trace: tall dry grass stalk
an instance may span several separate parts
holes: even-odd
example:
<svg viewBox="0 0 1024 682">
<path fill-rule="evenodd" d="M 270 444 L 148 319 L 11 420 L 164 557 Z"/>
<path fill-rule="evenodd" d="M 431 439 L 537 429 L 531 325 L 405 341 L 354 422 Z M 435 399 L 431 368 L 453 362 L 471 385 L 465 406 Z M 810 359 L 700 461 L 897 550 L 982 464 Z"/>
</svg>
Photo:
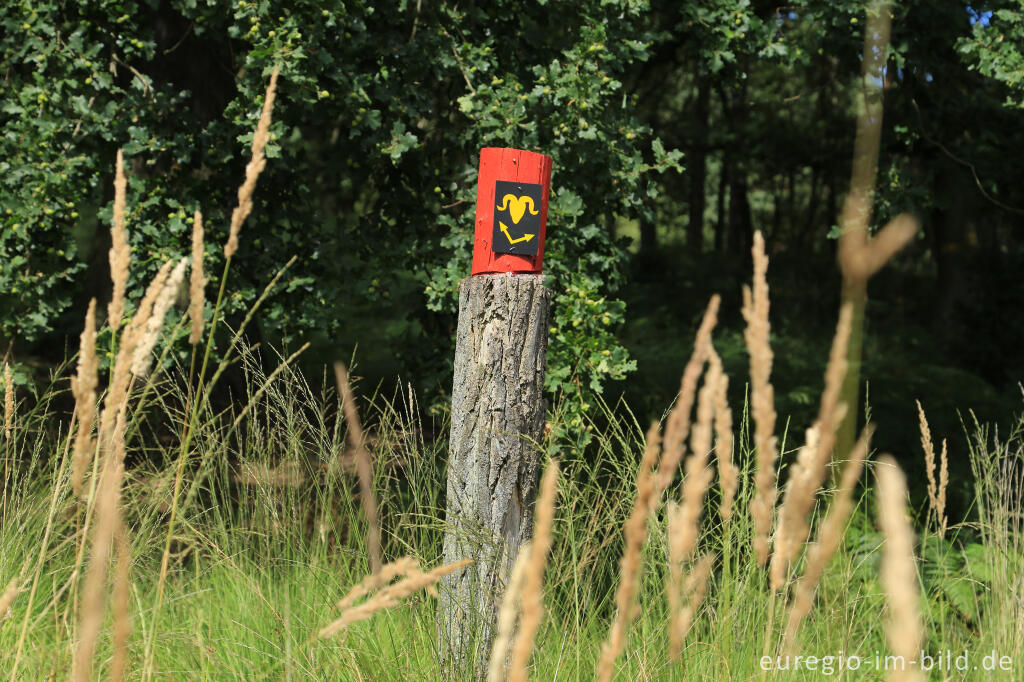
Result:
<svg viewBox="0 0 1024 682">
<path fill-rule="evenodd" d="M 668 569 L 666 594 L 669 610 L 669 628 L 670 654 L 673 659 L 678 657 L 684 633 L 681 605 L 683 596 L 679 592 L 682 579 L 682 566 L 692 558 L 696 548 L 699 535 L 700 519 L 704 498 L 714 475 L 708 465 L 711 450 L 715 407 L 721 386 L 722 370 L 721 363 L 713 362 L 716 355 L 712 348 L 708 354 L 711 361 L 698 396 L 696 420 L 691 429 L 691 453 L 685 462 L 685 471 L 680 504 L 669 504 L 667 511 Z"/>
<path fill-rule="evenodd" d="M 16 577 L 10 580 L 0 598 L 0 625 L 10 616 L 11 607 L 21 590 L 21 579 Z"/>
<path fill-rule="evenodd" d="M 251 149 L 251 159 L 245 168 L 245 178 L 238 191 L 238 204 L 232 213 L 229 236 L 224 248 L 225 257 L 231 259 L 238 247 L 238 237 L 241 227 L 253 208 L 252 198 L 258 178 L 266 165 L 265 148 L 270 136 L 269 132 L 279 70 L 275 65 L 266 93 L 260 117 L 253 138 Z"/>
<path fill-rule="evenodd" d="M 120 503 L 126 451 L 125 434 L 128 401 L 134 378 L 148 373 L 152 351 L 166 315 L 183 281 L 185 259 L 172 270 L 173 262 L 165 262 L 147 288 L 134 316 L 121 331 L 119 347 L 100 420 L 99 433 L 100 471 L 94 499 L 95 517 L 88 568 L 80 596 L 80 614 L 79 637 L 72 666 L 72 679 L 83 682 L 92 678 L 93 660 L 105 611 L 108 568 L 117 534 L 123 531 Z"/>
<path fill-rule="evenodd" d="M 712 367 L 720 377 L 714 395 L 715 448 L 719 478 L 722 495 L 720 507 L 720 515 L 723 521 L 729 521 L 733 514 L 733 506 L 739 484 L 739 469 L 732 459 L 733 449 L 733 421 L 731 409 L 728 404 L 728 390 L 729 378 L 724 372 L 719 355 L 712 350 L 710 361 Z"/>
<path fill-rule="evenodd" d="M 115 191 L 111 232 L 112 243 L 108 257 L 113 288 L 111 301 L 108 305 L 108 323 L 112 330 L 118 331 L 124 311 L 126 287 L 130 269 L 131 251 L 125 226 L 126 187 L 127 183 L 124 172 L 122 151 L 118 149 L 116 159 L 115 178 L 114 185 Z"/>
<path fill-rule="evenodd" d="M 779 520 L 771 566 L 771 588 L 777 592 L 784 585 L 789 566 L 799 554 L 810 531 L 809 516 L 825 478 L 835 442 L 837 430 L 847 408 L 838 402 L 839 393 L 846 370 L 846 355 L 852 320 L 852 307 L 846 303 L 841 309 L 825 374 L 825 383 L 817 419 L 808 431 L 805 445 L 799 450 L 796 461 L 790 472 L 779 513 Z"/>
<path fill-rule="evenodd" d="M 201 340 L 203 331 L 204 291 L 205 284 L 204 271 L 204 229 L 201 211 L 195 210 L 193 223 L 189 301 L 189 313 L 191 325 L 189 343 L 195 345 Z"/>
<path fill-rule="evenodd" d="M 487 678 L 488 682 L 500 682 L 504 677 L 508 649 L 511 643 L 519 610 L 519 603 L 524 575 L 527 566 L 530 562 L 530 555 L 532 551 L 531 542 L 527 540 L 520 549 L 504 592 L 496 626 L 496 632 L 489 661 Z"/>
<path fill-rule="evenodd" d="M 597 679 L 602 682 L 610 681 L 615 671 L 615 662 L 624 648 L 628 628 L 637 615 L 636 598 L 641 572 L 641 551 L 647 536 L 647 523 L 657 488 L 655 471 L 660 445 L 660 430 L 655 421 L 647 432 L 644 452 L 640 462 L 636 485 L 637 493 L 631 512 L 624 525 L 625 545 L 619 566 L 620 581 L 615 594 L 616 613 L 606 640 L 603 645 L 597 666 Z"/>
<path fill-rule="evenodd" d="M 3 513 L 6 513 L 12 451 L 12 436 L 14 424 L 15 408 L 14 386 L 9 364 L 5 360 L 3 369 L 4 385 L 4 454 L 2 502 Z"/>
<path fill-rule="evenodd" d="M 5 362 L 3 371 L 4 381 L 4 428 L 5 440 L 8 448 L 11 440 L 14 422 L 15 408 L 14 385 L 9 363 Z"/>
<path fill-rule="evenodd" d="M 668 548 L 668 565 L 665 580 L 666 605 L 668 614 L 669 638 L 669 655 L 672 660 L 677 660 L 680 651 L 682 638 L 677 629 L 679 623 L 677 615 L 682 609 L 683 560 L 680 556 L 681 551 L 678 539 L 681 534 L 680 528 L 682 516 L 678 502 L 671 500 L 666 504 L 666 532 Z"/>
<path fill-rule="evenodd" d="M 699 393 L 697 405 L 697 418 L 691 430 L 691 454 L 684 463 L 685 475 L 683 480 L 680 504 L 677 508 L 676 532 L 669 537 L 670 559 L 679 562 L 687 561 L 693 556 L 698 540 L 700 520 L 705 495 L 714 475 L 708 464 L 711 452 L 715 401 L 721 377 L 721 365 L 712 363 Z"/>
<path fill-rule="evenodd" d="M 100 418 L 99 436 L 101 448 L 109 446 L 116 417 L 127 399 L 132 376 L 132 366 L 135 352 L 152 311 L 155 299 L 159 297 L 170 274 L 174 262 L 168 261 L 163 264 L 149 284 L 139 304 L 133 317 L 120 333 L 120 340 Z"/>
<path fill-rule="evenodd" d="M 709 343 L 708 357 L 709 367 L 698 395 L 696 420 L 691 429 L 691 453 L 685 464 L 685 472 L 680 505 L 670 504 L 667 511 L 668 558 L 669 562 L 667 597 L 669 609 L 669 650 L 672 660 L 678 659 L 683 641 L 692 623 L 693 618 L 703 598 L 711 562 L 711 556 L 703 557 L 691 567 L 681 594 L 682 566 L 693 558 L 699 537 L 700 518 L 706 493 L 713 477 L 712 471 L 708 465 L 712 444 L 712 434 L 725 377 L 720 359 Z M 681 606 L 683 597 L 689 598 L 686 607 Z"/>
<path fill-rule="evenodd" d="M 522 579 L 520 628 L 513 647 L 508 678 L 509 682 L 526 682 L 528 662 L 543 615 L 542 583 L 551 543 L 559 469 L 558 460 L 550 460 L 540 483 L 540 494 L 536 505 L 534 529 L 534 535 L 530 544 L 529 560 L 525 567 Z"/>
<path fill-rule="evenodd" d="M 721 298 L 716 294 L 710 299 L 695 336 L 694 347 L 690 357 L 684 369 L 675 403 L 667 417 L 664 432 L 664 445 L 655 480 L 656 489 L 651 499 L 651 505 L 657 505 L 663 492 L 671 482 L 685 453 L 685 439 L 690 427 L 691 412 L 697 392 L 697 385 L 704 365 L 713 349 L 711 343 L 711 333 L 717 322 L 717 317 Z"/>
<path fill-rule="evenodd" d="M 907 490 L 905 476 L 891 456 L 879 458 L 876 474 L 878 490 L 877 516 L 879 526 L 884 535 L 883 553 L 880 568 L 880 579 L 885 592 L 888 605 L 888 617 L 886 623 L 886 637 L 891 651 L 897 662 L 889 672 L 889 682 L 919 682 L 926 678 L 916 666 L 909 665 L 909 661 L 916 661 L 924 642 L 924 629 L 918 606 L 920 595 L 914 552 L 914 532 L 906 508 Z M 901 661 L 906 665 L 897 665 Z"/>
<path fill-rule="evenodd" d="M 122 524 L 115 536 L 115 550 L 116 562 L 112 598 L 113 631 L 112 644 L 113 651 L 108 679 L 112 681 L 123 681 L 128 665 L 128 645 L 132 630 L 130 607 L 130 580 L 131 558 L 126 528 Z"/>
<path fill-rule="evenodd" d="M 373 487 L 373 471 L 370 453 L 367 449 L 351 387 L 347 370 L 341 362 L 334 365 L 337 384 L 342 397 L 343 411 L 348 428 L 348 438 L 355 455 L 355 459 L 360 488 L 360 497 L 368 528 L 367 539 L 370 569 L 373 574 L 381 569 L 381 533 L 376 496 Z"/>
<path fill-rule="evenodd" d="M 227 359 L 244 330 L 282 274 L 295 261 L 294 257 L 276 275 L 248 312 L 232 339 L 220 365 L 205 385 L 205 392 L 191 401 L 190 414 L 180 446 L 169 517 L 151 619 L 154 625 L 149 631 L 145 647 L 144 680 L 151 680 L 153 672 L 153 646 L 160 617 L 170 557 L 171 544 L 174 535 L 186 459 L 199 414 L 209 397 L 209 390 L 228 366 Z M 264 148 L 269 136 L 270 116 L 276 91 L 278 70 L 275 66 L 266 94 L 262 111 L 253 140 L 253 157 L 246 168 L 246 176 L 238 191 L 239 204 L 233 212 L 229 236 L 225 246 L 226 260 L 217 296 L 213 304 L 210 327 L 216 328 L 227 282 L 231 258 L 237 249 L 239 230 L 252 209 L 252 196 L 258 176 L 265 166 Z M 201 214 L 197 211 L 194 217 L 192 253 L 193 269 L 189 287 L 190 301 L 189 313 L 191 322 L 190 342 L 197 343 L 202 334 L 203 286 L 202 262 L 205 247 Z M 199 368 L 200 384 L 204 382 L 213 347 L 213 338 L 210 334 Z"/>
<path fill-rule="evenodd" d="M 939 469 L 939 480 L 935 479 L 936 458 L 929 425 L 920 401 L 916 401 L 918 412 L 921 443 L 925 458 L 925 468 L 927 479 L 927 488 L 930 512 L 935 518 L 940 537 L 944 537 L 948 521 L 945 510 L 948 481 L 947 441 L 943 438 Z"/>
<path fill-rule="evenodd" d="M 674 660 L 678 660 L 681 655 L 682 645 L 690 631 L 696 618 L 697 613 L 706 596 L 714 558 L 712 554 L 705 554 L 695 562 L 687 576 L 684 588 L 684 593 L 687 597 L 687 603 L 679 613 L 670 615 L 670 633 L 676 631 L 677 641 L 670 641 L 670 657 Z"/>
<path fill-rule="evenodd" d="M 825 569 L 842 542 L 846 526 L 854 507 L 853 494 L 862 471 L 864 461 L 869 451 L 873 428 L 869 426 L 864 430 L 844 466 L 842 476 L 831 505 L 818 531 L 817 540 L 808 548 L 805 572 L 795 587 L 793 600 L 788 613 L 783 649 L 788 654 L 795 654 L 796 637 L 801 624 L 811 610 L 816 590 Z"/>
<path fill-rule="evenodd" d="M 775 434 L 776 411 L 774 405 L 774 390 L 770 380 L 773 358 L 770 342 L 770 324 L 769 317 L 770 303 L 767 279 L 768 260 L 762 233 L 755 231 L 752 249 L 754 273 L 751 287 L 744 286 L 742 314 L 746 322 L 744 337 L 750 360 L 751 411 L 755 426 L 754 441 L 756 456 L 755 490 L 750 506 L 754 532 L 753 545 L 758 564 L 765 565 L 769 555 L 769 541 L 777 493 L 775 462 L 778 456 Z"/>
<path fill-rule="evenodd" d="M 111 434 L 112 440 L 100 447 L 105 452 L 95 499 L 96 519 L 93 534 L 88 570 L 81 590 L 79 631 L 72 669 L 72 679 L 76 682 L 86 682 L 93 677 L 93 660 L 105 612 L 107 571 L 114 537 L 121 524 L 119 505 L 121 481 L 123 477 L 123 463 L 125 415 L 123 410 L 118 413 Z"/>
<path fill-rule="evenodd" d="M 137 342 L 131 361 L 131 371 L 133 375 L 140 377 L 147 374 L 151 365 L 151 355 L 160 336 L 166 315 L 177 297 L 178 292 L 183 283 L 185 270 L 188 263 L 188 259 L 182 258 L 171 272 L 159 295 L 154 300 L 152 308 L 144 327 L 139 329 L 140 336 Z"/>
<path fill-rule="evenodd" d="M 709 302 L 695 336 L 694 348 L 683 372 L 676 401 L 666 419 L 663 443 L 658 423 L 654 423 L 647 433 L 646 442 L 637 477 L 637 496 L 624 526 L 625 545 L 620 562 L 620 581 L 615 593 L 616 613 L 597 663 L 597 679 L 604 682 L 614 676 L 615 662 L 624 649 L 628 628 L 637 615 L 636 596 L 642 571 L 641 552 L 647 537 L 647 522 L 659 503 L 661 495 L 671 482 L 685 453 L 685 438 L 690 428 L 691 411 L 697 394 L 697 385 L 705 364 L 713 352 L 711 334 L 716 322 L 721 298 L 714 294 Z M 706 435 L 697 439 L 699 443 L 706 442 L 710 450 L 710 421 L 704 426 Z M 702 474 L 692 477 L 691 485 L 705 478 L 702 467 L 692 466 Z M 708 452 L 704 452 L 703 459 L 705 464 Z"/>
<path fill-rule="evenodd" d="M 96 417 L 97 401 L 96 388 L 98 384 L 98 358 L 96 350 L 96 327 L 95 320 L 96 300 L 92 299 L 89 304 L 82 333 L 80 337 L 80 346 L 76 377 L 71 378 L 71 387 L 75 402 L 75 410 L 78 420 L 78 427 L 74 443 L 71 478 L 73 492 L 77 496 L 81 496 L 84 476 L 94 449 L 92 434 L 93 423 Z"/>
<path fill-rule="evenodd" d="M 674 542 L 673 538 L 682 535 L 681 526 L 688 523 L 681 511 L 680 505 L 670 502 L 668 508 L 667 531 L 669 539 L 669 564 L 666 579 L 666 603 L 668 614 L 669 654 L 671 660 L 678 660 L 681 654 L 682 644 L 692 625 L 694 617 L 706 593 L 706 585 L 713 561 L 713 556 L 709 554 L 703 556 L 691 565 L 684 580 L 683 566 L 686 559 L 680 558 L 679 542 Z"/>
<path fill-rule="evenodd" d="M 464 559 L 459 561 L 438 567 L 428 572 L 423 572 L 417 569 L 408 573 L 405 577 L 397 582 L 385 586 L 378 592 L 361 604 L 356 605 L 344 598 L 341 603 L 348 603 L 347 607 L 340 617 L 320 630 L 316 636 L 320 638 L 327 638 L 340 632 L 353 623 L 368 619 L 376 612 L 399 605 L 400 600 L 422 589 L 433 589 L 443 576 L 453 572 L 474 562 L 470 559 Z M 390 564 L 381 568 L 380 574 L 390 570 Z M 400 574 L 396 572 L 392 572 L 393 577 Z"/>
<path fill-rule="evenodd" d="M 409 576 L 420 572 L 420 566 L 413 557 L 403 557 L 387 564 L 380 571 L 365 576 L 363 580 L 353 588 L 336 604 L 336 608 L 343 611 L 348 609 L 360 599 L 374 591 L 386 585 L 396 578 Z"/>
</svg>

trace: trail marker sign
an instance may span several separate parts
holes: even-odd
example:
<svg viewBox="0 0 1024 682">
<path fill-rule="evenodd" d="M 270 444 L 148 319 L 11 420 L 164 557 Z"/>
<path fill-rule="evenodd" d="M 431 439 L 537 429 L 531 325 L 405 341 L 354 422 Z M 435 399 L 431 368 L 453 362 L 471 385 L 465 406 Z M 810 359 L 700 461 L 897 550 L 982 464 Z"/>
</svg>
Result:
<svg viewBox="0 0 1024 682">
<path fill-rule="evenodd" d="M 539 208 L 542 202 L 542 185 L 527 183 L 516 183 L 498 180 L 495 184 L 495 197 L 501 197 L 500 203 L 495 205 L 494 228 L 492 235 L 493 252 L 498 253 L 535 256 L 538 252 L 540 228 L 540 213 Z"/>
<path fill-rule="evenodd" d="M 481 152 L 478 179 L 472 274 L 527 273 L 540 274 L 542 267 L 552 164 L 551 158 L 543 154 L 510 148 L 483 148 Z"/>
</svg>

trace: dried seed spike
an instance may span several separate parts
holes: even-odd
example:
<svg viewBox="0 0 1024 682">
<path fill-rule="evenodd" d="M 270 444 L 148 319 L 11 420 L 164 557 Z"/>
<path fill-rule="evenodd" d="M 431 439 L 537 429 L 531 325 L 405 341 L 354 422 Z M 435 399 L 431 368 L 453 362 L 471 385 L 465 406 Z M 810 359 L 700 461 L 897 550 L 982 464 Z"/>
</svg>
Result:
<svg viewBox="0 0 1024 682">
<path fill-rule="evenodd" d="M 722 493 L 720 515 L 724 522 L 730 520 L 733 513 L 733 504 L 739 487 L 739 469 L 733 461 L 732 456 L 733 452 L 732 413 L 728 403 L 728 390 L 729 378 L 721 367 L 721 360 L 717 354 L 713 352 L 711 362 L 719 367 L 720 378 L 715 395 L 714 415 L 715 429 L 715 447 L 719 476 L 719 483 Z"/>
<path fill-rule="evenodd" d="M 756 453 L 755 493 L 750 505 L 754 534 L 753 544 L 759 566 L 766 565 L 769 553 L 769 539 L 777 494 L 775 463 L 778 455 L 776 450 L 774 392 L 770 379 L 773 357 L 770 344 L 769 293 L 767 278 L 768 261 L 763 237 L 758 230 L 754 235 L 752 250 L 754 272 L 751 288 L 744 287 L 742 314 L 746 322 L 744 336 L 750 359 L 751 410 L 755 425 L 754 442 Z"/>
<path fill-rule="evenodd" d="M 4 374 L 4 423 L 5 439 L 9 445 L 11 438 L 13 427 L 15 409 L 14 388 L 13 379 L 9 364 L 5 362 L 3 374 Z"/>
<path fill-rule="evenodd" d="M 780 589 L 790 562 L 796 559 L 810 531 L 809 516 L 825 478 L 838 430 L 846 411 L 846 406 L 838 402 L 840 390 L 846 371 L 846 351 L 852 327 L 852 305 L 844 304 L 841 309 L 825 375 L 825 382 L 818 417 L 808 434 L 807 442 L 800 450 L 787 483 L 779 516 L 780 520 L 775 542 L 775 554 L 778 558 L 773 557 L 771 583 L 774 590 Z"/>
<path fill-rule="evenodd" d="M 712 441 L 713 418 L 715 395 L 718 390 L 721 377 L 721 364 L 711 363 L 698 397 L 697 419 L 691 430 L 691 453 L 685 464 L 685 473 L 679 510 L 679 521 L 675 535 L 669 542 L 677 545 L 674 550 L 676 562 L 690 561 L 696 548 L 699 533 L 700 519 L 705 495 L 714 474 L 708 465 Z"/>
<path fill-rule="evenodd" d="M 940 467 L 938 491 L 937 502 L 938 500 L 938 510 L 940 518 L 940 536 L 944 536 L 948 521 L 945 510 L 946 504 L 946 495 L 949 479 L 948 471 L 947 442 L 943 438 L 940 459 Z"/>
<path fill-rule="evenodd" d="M 540 485 L 540 493 L 536 507 L 534 536 L 531 542 L 530 560 L 525 569 L 522 582 L 520 631 L 514 644 L 508 678 L 509 682 L 527 682 L 527 666 L 543 613 L 542 586 L 543 575 L 551 545 L 551 536 L 553 523 L 559 468 L 557 460 L 551 460 L 542 478 Z"/>
<path fill-rule="evenodd" d="M 190 279 L 190 295 L 189 312 L 191 324 L 189 343 L 195 345 L 201 340 L 203 328 L 204 294 L 205 281 L 204 274 L 204 230 L 201 211 L 196 210 L 193 217 L 192 251 Z"/>
<path fill-rule="evenodd" d="M 183 258 L 178 263 L 167 279 L 159 294 L 154 300 L 151 313 L 147 317 L 144 330 L 139 329 L 141 335 L 132 357 L 131 369 L 132 375 L 143 376 L 147 374 L 150 368 L 151 354 L 161 333 L 166 314 L 177 297 L 178 290 L 182 286 L 187 259 Z"/>
<path fill-rule="evenodd" d="M 869 426 L 862 433 L 844 467 L 840 483 L 826 516 L 820 527 L 817 540 L 808 550 L 806 568 L 794 591 L 795 596 L 789 610 L 783 648 L 786 653 L 793 654 L 797 633 L 800 625 L 812 608 L 815 592 L 826 567 L 842 541 L 843 535 L 854 505 L 853 493 L 862 470 L 863 462 L 868 454 L 873 429 Z"/>
<path fill-rule="evenodd" d="M 660 435 L 658 422 L 653 422 L 647 433 L 645 449 L 639 467 L 637 478 L 637 495 L 629 516 L 624 525 L 625 546 L 620 561 L 620 581 L 615 593 L 616 613 L 601 652 L 597 667 L 597 679 L 602 682 L 608 682 L 614 674 L 616 660 L 624 648 L 627 630 L 636 615 L 635 601 L 642 569 L 641 554 L 643 545 L 647 537 L 647 524 L 656 490 L 655 467 L 660 449 Z"/>
<path fill-rule="evenodd" d="M 408 576 L 420 571 L 419 565 L 413 557 L 404 557 L 383 566 L 378 572 L 369 574 L 358 584 L 354 587 L 336 604 L 336 608 L 343 611 L 351 607 L 358 599 L 387 584 L 397 577 Z"/>
<path fill-rule="evenodd" d="M 924 629 L 918 607 L 919 587 L 914 554 L 914 534 L 906 508 L 907 489 L 905 476 L 891 456 L 880 457 L 876 471 L 878 494 L 878 523 L 885 537 L 880 572 L 880 578 L 889 606 L 886 627 L 886 637 L 892 654 L 905 662 L 916 660 L 924 642 Z M 917 682 L 925 679 L 919 668 L 909 665 L 894 666 L 887 678 L 892 682 Z"/>
<path fill-rule="evenodd" d="M 376 497 L 373 487 L 373 470 L 371 458 L 364 439 L 357 407 L 354 400 L 347 370 L 343 363 L 338 362 L 334 365 L 336 380 L 343 403 L 343 411 L 348 428 L 348 436 L 350 444 L 355 453 L 356 466 L 359 480 L 361 501 L 368 528 L 367 535 L 368 554 L 371 574 L 381 569 L 381 535 Z"/>
<path fill-rule="evenodd" d="M 938 483 L 935 478 L 936 458 L 929 425 L 920 401 L 915 401 L 918 409 L 920 439 L 925 461 L 925 469 L 930 510 L 933 515 L 940 530 L 940 536 L 944 536 L 946 523 L 945 506 L 946 487 L 948 483 L 948 465 L 945 439 L 943 442 L 940 460 L 940 469 Z"/>
<path fill-rule="evenodd" d="M 473 563 L 472 559 L 464 559 L 434 569 L 425 573 L 416 571 L 403 580 L 386 587 L 362 604 L 348 609 L 337 619 L 320 630 L 317 636 L 321 638 L 329 637 L 343 630 L 352 624 L 369 618 L 378 611 L 399 605 L 399 600 L 419 590 L 435 585 L 443 576 Z"/>
<path fill-rule="evenodd" d="M 97 409 L 98 359 L 96 351 L 96 339 L 95 318 L 96 300 L 92 299 L 88 307 L 83 330 L 80 339 L 80 346 L 76 377 L 71 378 L 71 387 L 75 400 L 78 425 L 73 452 L 71 481 L 74 494 L 80 496 L 82 492 L 82 483 L 89 460 L 94 450 L 94 442 L 91 435 Z"/>
<path fill-rule="evenodd" d="M 705 554 L 696 561 L 687 577 L 685 589 L 689 597 L 687 604 L 676 618 L 676 628 L 679 638 L 680 653 L 682 644 L 692 627 L 697 613 L 707 594 L 709 578 L 713 564 L 713 555 Z"/>
<path fill-rule="evenodd" d="M 710 299 L 695 336 L 694 347 L 690 357 L 684 369 L 675 403 L 666 419 L 664 431 L 664 449 L 655 479 L 657 488 L 651 502 L 656 505 L 660 500 L 660 496 L 673 479 L 685 452 L 685 438 L 690 426 L 690 414 L 697 392 L 697 385 L 705 363 L 713 349 L 711 343 L 711 333 L 717 322 L 720 298 L 717 294 Z"/>
<path fill-rule="evenodd" d="M 10 580 L 0 598 L 0 625 L 7 618 L 13 603 L 20 591 L 21 587 L 20 579 L 16 577 Z"/>
<path fill-rule="evenodd" d="M 499 682 L 503 678 L 508 648 L 511 642 L 518 613 L 518 606 L 524 573 L 527 565 L 530 561 L 531 545 L 530 541 L 526 541 L 520 548 L 502 599 L 502 603 L 497 622 L 496 633 L 489 661 L 487 678 L 488 682 Z"/>
<path fill-rule="evenodd" d="M 245 170 L 245 178 L 238 190 L 238 204 L 232 214 L 228 240 L 224 248 L 225 257 L 231 259 L 238 247 L 238 236 L 243 223 L 251 212 L 253 207 L 252 197 L 260 174 L 266 165 L 265 148 L 270 136 L 269 130 L 276 91 L 279 68 L 275 66 L 268 85 L 260 117 L 253 137 L 251 159 Z"/>
<path fill-rule="evenodd" d="M 109 253 L 110 272 L 113 285 L 111 301 L 108 306 L 108 322 L 112 330 L 117 331 L 120 325 L 124 311 L 126 287 L 130 269 L 131 251 L 126 230 L 124 217 L 126 204 L 126 180 L 123 168 L 123 155 L 120 148 L 117 152 L 114 187 L 115 193 L 111 231 L 112 244 Z"/>
<path fill-rule="evenodd" d="M 123 680 L 128 666 L 128 644 L 132 631 L 130 607 L 130 598 L 131 586 L 130 582 L 131 560 L 130 548 L 126 528 L 122 522 L 115 536 L 115 555 L 116 567 L 113 580 L 112 597 L 113 631 L 112 644 L 113 652 L 108 679 L 112 681 Z"/>
<path fill-rule="evenodd" d="M 671 499 L 666 506 L 666 533 L 668 544 L 668 569 L 666 577 L 666 603 L 669 616 L 669 649 L 672 660 L 676 659 L 681 639 L 677 627 L 678 622 L 674 615 L 680 612 L 682 608 L 682 596 L 681 587 L 683 579 L 682 551 L 681 544 L 678 539 L 681 534 L 679 530 L 682 521 L 680 505 Z"/>
</svg>

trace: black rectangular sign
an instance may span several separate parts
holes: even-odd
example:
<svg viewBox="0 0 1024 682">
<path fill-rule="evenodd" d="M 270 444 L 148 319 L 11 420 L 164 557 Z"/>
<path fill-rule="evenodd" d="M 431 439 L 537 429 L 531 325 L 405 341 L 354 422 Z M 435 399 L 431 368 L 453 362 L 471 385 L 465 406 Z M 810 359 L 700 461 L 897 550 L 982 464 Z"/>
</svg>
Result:
<svg viewBox="0 0 1024 682">
<path fill-rule="evenodd" d="M 539 184 L 500 181 L 495 182 L 495 205 L 492 243 L 494 253 L 500 253 L 532 256 L 537 254 L 541 229 L 540 218 L 543 186 Z"/>
</svg>

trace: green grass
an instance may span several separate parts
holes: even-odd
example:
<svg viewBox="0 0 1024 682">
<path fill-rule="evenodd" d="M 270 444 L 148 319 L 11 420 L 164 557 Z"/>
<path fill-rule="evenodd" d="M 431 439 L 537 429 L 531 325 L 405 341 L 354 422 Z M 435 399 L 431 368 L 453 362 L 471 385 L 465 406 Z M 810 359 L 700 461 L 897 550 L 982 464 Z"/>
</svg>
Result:
<svg viewBox="0 0 1024 682">
<path fill-rule="evenodd" d="M 439 680 L 434 597 L 422 593 L 325 641 L 314 634 L 338 615 L 332 605 L 369 570 L 354 475 L 336 464 L 346 440 L 334 393 L 316 391 L 296 372 L 287 368 L 272 382 L 234 435 L 228 436 L 233 414 L 200 413 L 187 462 L 164 602 L 154 623 L 155 595 L 186 398 L 174 370 L 156 383 L 147 408 L 135 414 L 124 505 L 132 544 L 130 679 L 142 678 L 151 641 L 153 679 Z M 531 664 L 533 680 L 590 680 L 611 618 L 622 543 L 621 528 L 632 503 L 643 432 L 624 405 L 598 406 L 589 427 L 593 439 L 584 451 L 557 441 L 547 442 L 544 457 L 559 456 L 562 466 L 553 550 L 545 576 L 545 616 Z M 67 678 L 73 654 L 78 580 L 73 574 L 84 507 L 70 495 L 67 427 L 56 418 L 61 380 L 37 400 L 22 401 L 10 445 L 15 466 L 0 531 L 0 583 L 22 574 L 25 584 L 0 628 L 0 669 L 12 679 Z M 991 650 L 1013 658 L 1014 671 L 999 679 L 1019 679 L 1024 666 L 1024 555 L 1022 543 L 1022 440 L 1020 424 L 999 439 L 978 424 L 970 427 L 975 507 L 968 522 L 954 526 L 941 542 L 930 525 L 920 529 L 919 552 L 929 651 L 969 651 L 975 662 Z M 650 523 L 638 619 L 633 626 L 617 680 L 758 679 L 770 601 L 764 572 L 752 562 L 748 516 L 750 454 L 741 436 L 739 461 L 745 466 L 737 512 L 728 528 L 719 520 L 715 487 L 705 509 L 701 548 L 718 556 L 709 596 L 685 645 L 682 663 L 669 662 L 663 584 L 667 556 L 662 512 Z M 370 425 L 387 560 L 412 553 L 427 567 L 439 564 L 443 522 L 445 442 L 424 439 L 424 432 L 446 433 L 444 422 L 425 428 L 406 388 L 389 395 L 377 392 L 360 406 Z M 827 570 L 814 610 L 800 633 L 800 652 L 806 655 L 885 656 L 884 601 L 877 577 L 881 538 L 874 526 L 870 470 L 842 549 Z M 862 670 L 852 674 L 787 673 L 766 679 L 881 679 Z M 283 466 L 294 472 L 295 485 L 274 485 L 261 473 L 245 483 L 246 473 Z M 254 354 L 242 354 L 251 396 L 267 381 Z M 104 676 L 110 655 L 109 622 L 97 656 L 97 675 Z M 966 679 L 993 679 L 988 672 L 971 671 Z M 775 632 L 767 650 L 775 653 Z"/>
</svg>

